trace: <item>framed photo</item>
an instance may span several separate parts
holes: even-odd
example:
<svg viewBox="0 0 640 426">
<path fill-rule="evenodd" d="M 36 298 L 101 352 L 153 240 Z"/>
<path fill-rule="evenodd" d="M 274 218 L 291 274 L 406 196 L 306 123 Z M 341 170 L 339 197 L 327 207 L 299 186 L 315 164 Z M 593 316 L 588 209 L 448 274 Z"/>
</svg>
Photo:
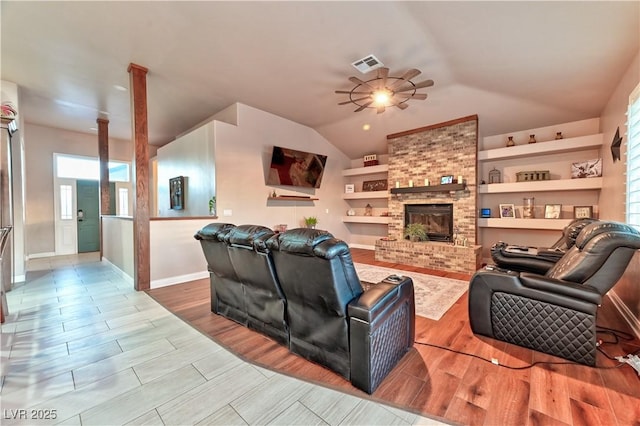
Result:
<svg viewBox="0 0 640 426">
<path fill-rule="evenodd" d="M 591 206 L 574 206 L 574 218 L 578 219 L 581 218 L 592 218 L 593 216 L 593 207 Z"/>
<path fill-rule="evenodd" d="M 515 218 L 515 209 L 514 204 L 501 204 L 499 205 L 500 209 L 500 218 Z"/>
<path fill-rule="evenodd" d="M 353 184 L 345 184 L 345 193 L 354 193 L 355 191 L 355 185 Z"/>
<path fill-rule="evenodd" d="M 561 215 L 561 204 L 546 204 L 545 207 L 545 212 L 544 217 L 547 219 L 559 219 Z"/>
<path fill-rule="evenodd" d="M 381 180 L 364 181 L 363 184 L 363 191 L 380 191 L 387 190 L 387 180 L 385 179 L 379 179 Z"/>
<path fill-rule="evenodd" d="M 182 176 L 169 179 L 170 197 L 170 209 L 181 210 L 184 208 L 184 177 Z"/>
<path fill-rule="evenodd" d="M 571 168 L 571 179 L 579 178 L 583 178 L 602 177 L 602 158 L 580 162 L 572 163 Z"/>
<path fill-rule="evenodd" d="M 440 184 L 442 185 L 445 184 L 452 184 L 453 182 L 453 175 L 445 175 L 441 176 Z"/>
<path fill-rule="evenodd" d="M 481 208 L 480 211 L 480 217 L 483 218 L 490 218 L 491 216 L 491 209 L 489 208 Z"/>
</svg>

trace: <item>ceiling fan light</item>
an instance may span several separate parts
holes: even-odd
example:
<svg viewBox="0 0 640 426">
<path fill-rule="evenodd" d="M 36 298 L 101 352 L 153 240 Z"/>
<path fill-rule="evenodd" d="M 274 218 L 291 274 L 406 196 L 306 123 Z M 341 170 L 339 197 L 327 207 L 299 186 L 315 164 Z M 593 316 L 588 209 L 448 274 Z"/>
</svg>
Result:
<svg viewBox="0 0 640 426">
<path fill-rule="evenodd" d="M 389 91 L 385 90 L 379 90 L 374 92 L 372 96 L 374 100 L 374 103 L 379 106 L 383 106 L 388 105 L 391 99 L 391 94 Z"/>
</svg>

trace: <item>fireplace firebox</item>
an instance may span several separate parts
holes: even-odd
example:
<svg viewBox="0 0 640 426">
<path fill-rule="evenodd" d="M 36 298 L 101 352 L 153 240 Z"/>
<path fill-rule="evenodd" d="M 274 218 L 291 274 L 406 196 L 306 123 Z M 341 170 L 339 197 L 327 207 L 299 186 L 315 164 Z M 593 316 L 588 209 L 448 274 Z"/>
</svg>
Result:
<svg viewBox="0 0 640 426">
<path fill-rule="evenodd" d="M 419 223 L 424 224 L 430 241 L 438 241 L 451 242 L 453 239 L 453 204 L 404 204 L 405 217 L 404 224 L 405 226 L 411 223 Z"/>
</svg>

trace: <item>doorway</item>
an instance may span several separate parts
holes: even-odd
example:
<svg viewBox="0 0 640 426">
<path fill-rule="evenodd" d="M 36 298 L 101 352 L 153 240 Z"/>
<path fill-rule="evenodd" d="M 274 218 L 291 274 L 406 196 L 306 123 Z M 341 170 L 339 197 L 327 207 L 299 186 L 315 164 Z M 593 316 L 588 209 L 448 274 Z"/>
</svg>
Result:
<svg viewBox="0 0 640 426">
<path fill-rule="evenodd" d="M 91 180 L 77 180 L 76 184 L 77 204 L 77 249 L 78 253 L 83 253 L 96 251 L 100 251 L 100 232 L 99 209 L 99 182 Z"/>
</svg>

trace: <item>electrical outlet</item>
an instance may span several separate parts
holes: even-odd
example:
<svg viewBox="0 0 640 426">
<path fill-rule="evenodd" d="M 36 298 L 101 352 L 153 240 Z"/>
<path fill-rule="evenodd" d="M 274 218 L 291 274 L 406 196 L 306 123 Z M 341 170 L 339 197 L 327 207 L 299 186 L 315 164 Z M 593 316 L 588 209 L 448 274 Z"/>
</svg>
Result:
<svg viewBox="0 0 640 426">
<path fill-rule="evenodd" d="M 230 209 L 224 209 L 223 212 L 223 216 L 232 216 L 232 210 Z"/>
</svg>

